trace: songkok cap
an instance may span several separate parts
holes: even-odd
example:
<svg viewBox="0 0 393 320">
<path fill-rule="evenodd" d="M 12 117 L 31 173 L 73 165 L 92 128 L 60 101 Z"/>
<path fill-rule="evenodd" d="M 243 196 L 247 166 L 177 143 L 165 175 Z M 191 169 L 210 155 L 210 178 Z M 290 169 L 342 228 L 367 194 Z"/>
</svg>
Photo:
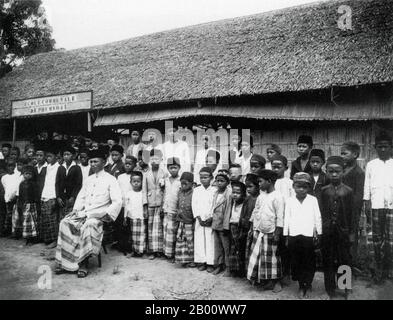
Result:
<svg viewBox="0 0 393 320">
<path fill-rule="evenodd" d="M 210 167 L 202 167 L 204 168 L 200 169 L 199 173 L 210 173 L 208 174 L 212 175 L 212 171 Z"/>
<path fill-rule="evenodd" d="M 324 163 L 325 161 L 325 154 L 323 150 L 319 149 L 312 149 L 309 156 L 311 158 L 313 156 L 315 157 L 316 156 L 321 158 Z"/>
<path fill-rule="evenodd" d="M 332 164 L 341 165 L 339 166 L 344 167 L 344 162 L 342 157 L 338 156 L 332 156 L 327 159 L 326 167 L 327 166 Z"/>
<path fill-rule="evenodd" d="M 277 176 L 275 172 L 271 170 L 265 169 L 263 169 L 258 172 L 258 174 L 259 178 L 263 178 L 265 180 L 269 180 L 275 182 L 277 180 Z"/>
<path fill-rule="evenodd" d="M 120 145 L 113 145 L 111 149 L 110 148 L 110 152 L 116 151 L 120 153 L 121 154 L 125 153 L 124 152 L 124 148 Z"/>
<path fill-rule="evenodd" d="M 313 140 L 311 136 L 306 135 L 302 135 L 298 137 L 298 138 L 297 144 L 303 143 L 307 144 L 311 146 L 313 146 Z"/>
<path fill-rule="evenodd" d="M 287 166 L 288 162 L 287 158 L 284 156 L 280 154 L 275 154 L 271 159 L 272 164 L 274 161 L 278 161 L 282 162 L 284 166 Z"/>
<path fill-rule="evenodd" d="M 104 160 L 106 160 L 107 156 L 107 154 L 103 148 L 101 147 L 96 150 L 91 150 L 89 153 L 89 159 L 100 158 Z"/>
<path fill-rule="evenodd" d="M 194 182 L 194 175 L 190 172 L 183 172 L 181 176 L 180 180 L 185 180 L 192 183 Z"/>
<path fill-rule="evenodd" d="M 265 166 L 266 162 L 266 159 L 262 156 L 258 154 L 253 154 L 250 160 L 251 161 L 256 161 L 260 163 L 261 164 L 263 165 L 261 166 Z"/>
<path fill-rule="evenodd" d="M 295 175 L 293 177 L 293 183 L 299 182 L 308 183 L 306 184 L 311 184 L 311 178 L 309 174 L 304 172 L 297 172 L 299 173 L 295 173 Z"/>
</svg>

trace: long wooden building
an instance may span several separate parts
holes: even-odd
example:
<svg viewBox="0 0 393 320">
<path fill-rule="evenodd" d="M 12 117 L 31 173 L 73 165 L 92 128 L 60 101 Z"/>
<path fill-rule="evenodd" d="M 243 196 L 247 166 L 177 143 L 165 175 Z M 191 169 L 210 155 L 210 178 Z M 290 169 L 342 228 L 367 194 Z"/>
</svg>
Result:
<svg viewBox="0 0 393 320">
<path fill-rule="evenodd" d="M 13 123 L 16 122 L 16 140 L 23 142 L 41 130 L 48 130 L 81 133 L 86 132 L 88 119 L 92 121 L 94 131 L 104 134 L 110 130 L 122 131 L 136 127 L 143 129 L 150 127 L 163 128 L 163 120 L 174 120 L 176 124 L 191 129 L 197 126 L 219 128 L 250 128 L 254 137 L 255 151 L 265 154 L 266 143 L 278 143 L 290 160 L 296 158 L 296 137 L 301 134 L 311 134 L 317 147 L 323 148 L 329 155 L 338 153 L 341 143 L 348 140 L 357 141 L 362 147 L 361 164 L 373 157 L 373 138 L 380 129 L 393 131 L 393 2 L 388 0 L 351 0 L 323 2 L 172 30 L 103 45 L 67 51 L 56 51 L 32 56 L 17 68 L 0 80 L 0 140 L 11 140 Z M 51 103 L 75 99 L 73 107 L 68 110 L 66 104 L 52 107 Z M 69 93 L 87 93 L 87 99 L 78 104 L 79 94 L 70 98 Z"/>
</svg>

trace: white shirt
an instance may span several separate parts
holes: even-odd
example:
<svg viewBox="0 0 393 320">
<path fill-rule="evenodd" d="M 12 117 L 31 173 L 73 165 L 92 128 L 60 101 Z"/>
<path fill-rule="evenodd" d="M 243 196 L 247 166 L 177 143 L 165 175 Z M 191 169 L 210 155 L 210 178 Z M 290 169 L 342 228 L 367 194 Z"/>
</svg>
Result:
<svg viewBox="0 0 393 320">
<path fill-rule="evenodd" d="M 82 176 L 83 182 L 82 184 L 84 184 L 89 175 L 89 174 L 91 167 L 90 165 L 84 166 L 80 164 L 79 165 L 80 167 L 82 172 Z"/>
<path fill-rule="evenodd" d="M 4 175 L 1 179 L 1 183 L 3 184 L 4 190 L 4 198 L 5 202 L 9 202 L 13 200 L 18 195 L 19 191 L 19 186 L 22 180 L 23 180 L 23 176 L 19 173 L 15 173 L 11 175 L 9 174 Z"/>
<path fill-rule="evenodd" d="M 285 206 L 284 225 L 284 230 L 283 235 L 288 236 L 294 236 L 301 235 L 309 237 L 312 237 L 314 233 L 314 229 L 317 231 L 318 235 L 322 235 L 321 215 L 319 207 L 317 198 L 311 195 L 307 195 L 302 203 L 294 196 L 290 197 L 287 201 Z"/>
<path fill-rule="evenodd" d="M 123 173 L 124 174 L 120 174 L 117 179 L 122 193 L 123 207 L 125 207 L 126 202 L 125 198 L 127 193 L 132 189 L 130 180 L 131 178 L 131 174 Z"/>
<path fill-rule="evenodd" d="M 177 213 L 177 210 L 178 194 L 181 187 L 180 179 L 179 175 L 177 178 L 167 177 L 164 182 L 165 184 L 164 199 L 163 208 L 164 212 L 169 213 Z"/>
<path fill-rule="evenodd" d="M 81 211 L 89 216 L 89 214 L 100 214 L 102 218 L 107 214 L 115 221 L 121 209 L 122 203 L 122 197 L 120 188 L 116 178 L 103 170 L 98 173 L 90 175 L 83 186 L 76 199 L 73 209 L 77 211 Z"/>
<path fill-rule="evenodd" d="M 283 227 L 284 223 L 284 215 L 285 201 L 282 195 L 278 191 L 274 190 L 273 192 L 267 193 L 261 192 L 257 199 L 256 204 L 251 216 L 250 221 L 252 221 L 254 230 L 257 230 L 263 233 L 271 233 L 275 231 L 276 227 Z"/>
<path fill-rule="evenodd" d="M 285 200 L 286 200 L 292 196 L 296 195 L 295 194 L 293 187 L 293 182 L 291 179 L 284 177 L 280 179 L 278 179 L 276 180 L 275 185 L 275 189 L 281 193 Z"/>
<path fill-rule="evenodd" d="M 213 150 L 210 148 L 206 149 L 204 148 L 198 150 L 195 157 L 194 168 L 194 181 L 198 184 L 200 184 L 200 181 L 199 172 L 202 168 L 206 166 L 206 157 L 209 150 Z"/>
<path fill-rule="evenodd" d="M 373 209 L 382 209 L 384 208 L 393 209 L 393 159 L 390 159 L 385 162 L 379 159 L 375 159 L 367 163 L 366 168 L 365 176 L 364 195 L 363 200 L 371 200 L 371 205 Z"/>
<path fill-rule="evenodd" d="M 247 158 L 243 157 L 245 156 L 243 155 L 238 158 L 238 163 L 241 165 L 242 169 L 242 175 L 244 175 L 244 176 L 251 172 L 250 163 L 251 158 L 253 154 L 249 154 L 251 155 Z"/>
<path fill-rule="evenodd" d="M 35 167 L 37 168 L 38 175 L 39 174 L 40 174 L 43 168 L 47 167 L 48 164 L 47 163 L 46 161 L 42 166 L 39 166 L 37 163 Z"/>
<path fill-rule="evenodd" d="M 212 186 L 206 188 L 201 185 L 193 189 L 192 202 L 192 208 L 193 214 L 195 218 L 199 216 L 204 221 L 212 217 L 212 209 L 211 211 L 214 195 L 216 188 Z"/>
<path fill-rule="evenodd" d="M 44 185 L 42 193 L 41 198 L 45 201 L 53 199 L 56 199 L 56 187 L 55 189 L 57 171 L 60 166 L 58 162 L 52 165 L 50 164 L 47 165 L 47 171 L 46 173 Z"/>
<path fill-rule="evenodd" d="M 66 170 L 66 176 L 68 176 L 69 171 L 71 168 L 72 167 L 77 165 L 75 161 L 72 161 L 69 167 L 66 166 L 66 163 L 61 164 L 63 165 L 63 166 Z"/>
<path fill-rule="evenodd" d="M 3 160 L 4 158 L 4 157 L 1 151 L 0 152 L 0 160 Z"/>
<path fill-rule="evenodd" d="M 234 203 L 233 203 L 231 211 L 230 223 L 239 223 L 241 211 L 242 211 L 243 203 L 237 205 Z"/>
<path fill-rule="evenodd" d="M 179 140 L 174 143 L 167 141 L 163 144 L 164 164 L 167 165 L 167 160 L 172 157 L 176 157 L 179 159 L 181 167 L 179 172 L 190 172 L 191 170 L 191 163 L 190 152 L 188 144 L 184 141 Z"/>
<path fill-rule="evenodd" d="M 144 199 L 142 190 L 138 192 L 136 192 L 131 189 L 126 193 L 125 200 L 125 217 L 129 217 L 131 219 L 143 219 L 143 206 L 148 203 Z"/>
</svg>

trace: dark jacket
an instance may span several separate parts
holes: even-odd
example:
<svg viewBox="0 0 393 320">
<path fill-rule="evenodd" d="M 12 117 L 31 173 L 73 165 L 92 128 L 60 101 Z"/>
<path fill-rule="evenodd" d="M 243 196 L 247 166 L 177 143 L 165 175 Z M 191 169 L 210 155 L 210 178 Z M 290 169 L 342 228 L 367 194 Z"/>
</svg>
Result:
<svg viewBox="0 0 393 320">
<path fill-rule="evenodd" d="M 125 173 L 125 167 L 123 162 L 121 161 L 120 161 L 115 164 L 109 164 L 105 166 L 104 170 L 113 176 L 117 179 L 119 175 Z"/>
<path fill-rule="evenodd" d="M 40 172 L 41 173 L 38 173 L 38 169 L 39 168 L 35 167 L 35 172 L 37 187 L 37 191 L 40 199 L 41 197 L 44 186 L 46 174 L 47 168 L 45 167 L 42 168 Z"/>
<path fill-rule="evenodd" d="M 77 165 L 73 165 L 69 170 L 67 175 L 66 169 L 62 164 L 57 171 L 56 182 L 56 194 L 63 200 L 69 200 L 72 196 L 75 200 L 77 196 L 82 187 L 83 178 L 81 168 Z"/>
<path fill-rule="evenodd" d="M 239 222 L 240 236 L 245 234 L 246 236 L 251 226 L 250 222 L 249 220 L 253 211 L 255 207 L 256 201 L 258 197 L 258 195 L 255 197 L 248 195 L 244 201 L 240 216 Z"/>
<path fill-rule="evenodd" d="M 321 197 L 321 210 L 322 226 L 322 234 L 327 236 L 330 234 L 337 234 L 344 239 L 349 239 L 347 238 L 353 231 L 353 192 L 351 188 L 342 183 L 336 187 L 330 184 L 322 188 Z"/>
<path fill-rule="evenodd" d="M 34 203 L 39 204 L 40 200 L 37 183 L 31 180 L 27 181 L 25 180 L 20 183 L 19 187 L 18 206 L 18 207 L 22 207 L 25 204 L 30 203 Z"/>
<path fill-rule="evenodd" d="M 178 203 L 177 208 L 176 221 L 182 222 L 188 224 L 192 224 L 194 219 L 193 215 L 192 206 L 192 201 L 193 189 L 189 190 L 191 191 L 186 192 L 186 193 L 181 190 L 179 190 L 178 197 Z"/>
<path fill-rule="evenodd" d="M 364 188 L 365 176 L 365 172 L 357 165 L 343 175 L 343 183 L 351 188 L 353 192 L 353 204 L 355 209 L 354 211 L 356 215 L 355 218 L 358 222 L 363 203 Z"/>
<path fill-rule="evenodd" d="M 293 179 L 293 177 L 296 173 L 300 172 L 304 172 L 309 173 L 311 172 L 311 167 L 309 161 L 307 163 L 304 169 L 305 170 L 302 170 L 301 163 L 301 157 L 298 157 L 297 159 L 292 162 L 291 166 L 290 179 Z"/>
<path fill-rule="evenodd" d="M 231 212 L 231 192 L 229 188 L 227 188 L 224 193 L 220 201 L 217 201 L 218 195 L 218 190 L 214 193 L 213 204 L 213 216 L 212 229 L 218 231 L 229 230 L 229 224 Z"/>
<path fill-rule="evenodd" d="M 320 204 L 321 198 L 322 188 L 330 183 L 329 179 L 327 177 L 326 173 L 325 173 L 322 171 L 319 176 L 317 181 L 316 182 L 313 175 L 310 171 L 311 183 L 311 187 L 308 193 L 316 197 L 320 206 L 321 206 L 321 202 Z"/>
</svg>

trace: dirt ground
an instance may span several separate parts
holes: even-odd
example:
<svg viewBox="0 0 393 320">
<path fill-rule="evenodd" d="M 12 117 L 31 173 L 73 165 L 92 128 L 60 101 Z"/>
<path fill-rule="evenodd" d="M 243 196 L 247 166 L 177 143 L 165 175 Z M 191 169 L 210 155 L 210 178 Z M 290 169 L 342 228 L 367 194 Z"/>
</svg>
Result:
<svg viewBox="0 0 393 320">
<path fill-rule="evenodd" d="M 282 292 L 275 294 L 270 291 L 264 291 L 257 287 L 251 287 L 247 280 L 236 278 L 226 278 L 221 275 L 216 276 L 193 269 L 178 268 L 164 260 L 158 259 L 152 261 L 142 258 L 127 258 L 114 250 L 108 250 L 108 254 L 102 253 L 102 268 L 98 268 L 96 259 L 91 259 L 89 277 L 79 280 L 75 274 L 52 275 L 51 289 L 40 289 L 39 279 L 43 274 L 39 272 L 39 268 L 54 268 L 54 250 L 47 251 L 42 244 L 25 247 L 23 240 L 16 240 L 0 238 L 0 299 L 128 299 L 194 299 L 198 300 L 229 299 L 273 300 L 278 299 L 296 299 L 297 284 L 293 282 L 290 287 L 285 287 Z M 389 283 L 382 286 L 370 286 L 366 280 L 355 280 L 353 284 L 353 293 L 349 299 L 393 299 L 393 285 Z M 313 285 L 313 299 L 328 299 L 323 287 L 323 273 L 317 273 Z"/>
</svg>

